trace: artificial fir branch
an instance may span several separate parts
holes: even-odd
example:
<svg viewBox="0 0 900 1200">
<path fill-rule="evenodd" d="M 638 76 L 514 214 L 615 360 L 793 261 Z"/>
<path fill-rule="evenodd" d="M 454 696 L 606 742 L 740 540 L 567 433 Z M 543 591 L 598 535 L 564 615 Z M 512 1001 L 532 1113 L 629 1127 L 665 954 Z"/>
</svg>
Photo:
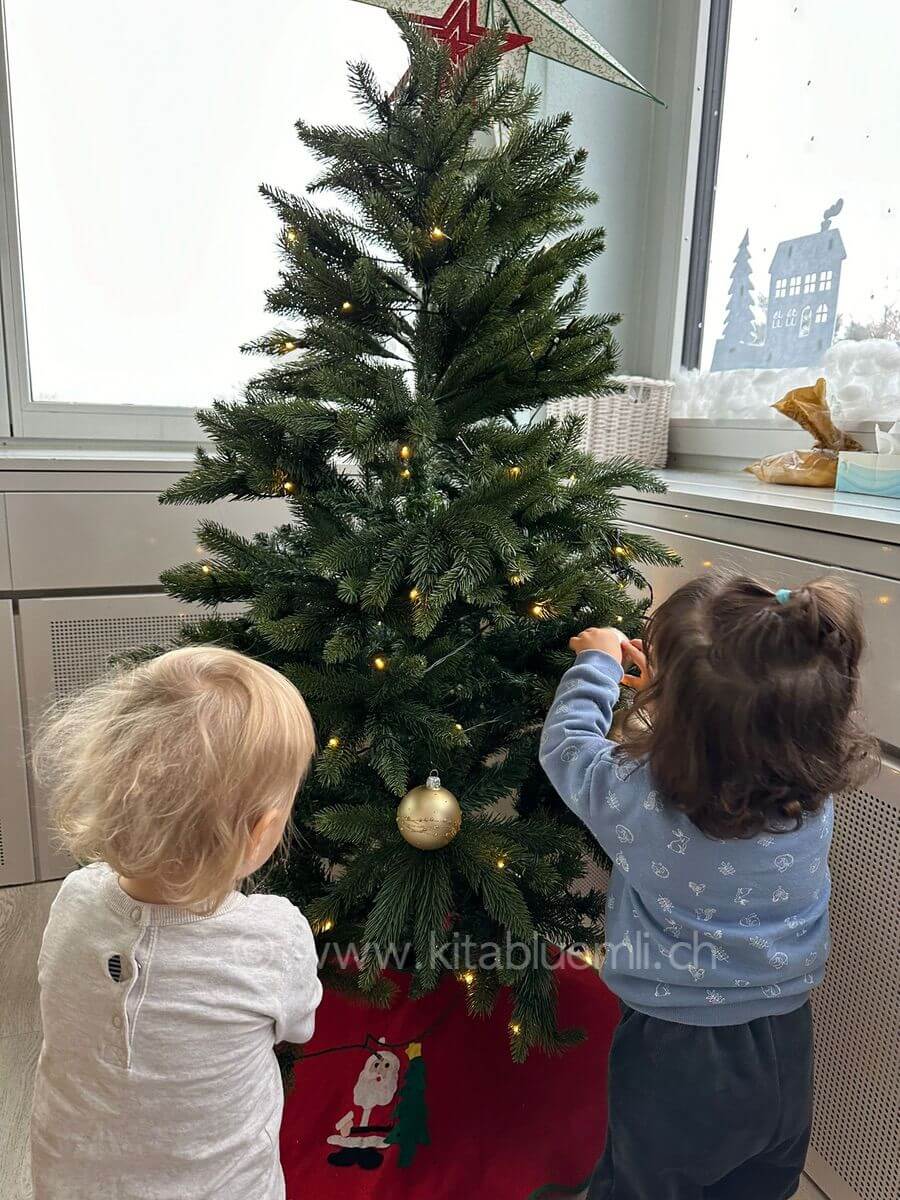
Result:
<svg viewBox="0 0 900 1200">
<path fill-rule="evenodd" d="M 604 231 L 583 226 L 584 210 L 597 199 L 583 184 L 585 154 L 569 145 L 569 116 L 537 118 L 539 95 L 497 74 L 499 39 L 486 38 L 457 69 L 425 32 L 399 19 L 412 58 L 409 75 L 394 96 L 380 88 L 368 66 L 353 67 L 350 80 L 368 122 L 358 128 L 297 126 L 300 139 L 321 163 L 321 176 L 304 197 L 268 185 L 261 190 L 280 222 L 281 275 L 267 296 L 275 327 L 247 348 L 269 359 L 240 402 L 217 402 L 198 416 L 209 439 L 191 471 L 162 497 L 169 504 L 282 497 L 288 506 L 283 526 L 248 540 L 209 520 L 199 527 L 204 558 L 167 571 L 162 580 L 172 595 L 211 607 L 237 600 L 241 614 L 198 621 L 181 639 L 229 644 L 278 668 L 302 690 L 316 720 L 321 748 L 296 805 L 297 840 L 267 883 L 304 907 L 322 945 L 358 946 L 361 971 L 348 976 L 327 959 L 322 975 L 329 984 L 387 1005 L 395 988 L 381 966 L 392 955 L 410 973 L 413 996 L 437 987 L 445 967 L 431 955 L 432 944 L 468 941 L 480 952 L 516 937 L 542 948 L 592 943 L 602 935 L 602 896 L 583 879 L 588 864 L 603 857 L 543 778 L 537 762 L 539 727 L 567 661 L 566 640 L 585 625 L 615 623 L 631 636 L 639 634 L 649 596 L 640 567 L 673 561 L 650 537 L 620 530 L 618 489 L 660 490 L 654 475 L 624 458 L 599 463 L 579 452 L 580 423 L 547 419 L 546 401 L 604 393 L 616 367 L 615 316 L 586 314 L 586 268 L 604 248 Z M 501 956 L 466 973 L 466 1000 L 473 1015 L 490 1011 L 503 987 L 512 990 L 515 1059 L 536 1047 L 558 1053 L 578 1037 L 557 1027 L 555 973 L 545 962 L 517 968 Z M 461 803 L 462 831 L 440 851 L 424 852 L 403 842 L 394 819 L 398 799 L 434 768 Z"/>
</svg>

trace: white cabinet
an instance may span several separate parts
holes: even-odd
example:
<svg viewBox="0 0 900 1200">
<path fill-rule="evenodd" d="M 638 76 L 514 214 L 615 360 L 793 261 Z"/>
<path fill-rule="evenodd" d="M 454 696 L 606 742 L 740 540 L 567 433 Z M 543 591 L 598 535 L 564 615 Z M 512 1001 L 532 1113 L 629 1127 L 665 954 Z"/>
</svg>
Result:
<svg viewBox="0 0 900 1200">
<path fill-rule="evenodd" d="M 19 647 L 27 728 L 36 729 L 48 705 L 63 699 L 99 678 L 115 657 L 127 651 L 154 644 L 164 645 L 203 610 L 189 607 L 159 593 L 134 595 L 25 599 L 20 602 L 19 623 Z M 55 879 L 71 869 L 71 861 L 55 847 L 39 782 L 32 777 L 33 823 L 35 831 L 38 879 Z M 219 611 L 234 611 L 235 606 L 222 606 Z"/>
<path fill-rule="evenodd" d="M 154 491 L 34 492 L 10 492 L 6 497 L 12 588 L 18 592 L 84 591 L 102 589 L 121 591 L 132 587 L 157 588 L 162 570 L 199 556 L 195 528 L 201 518 L 217 521 L 246 536 L 271 529 L 288 518 L 286 504 L 278 499 L 241 503 L 220 502 L 204 506 L 161 506 Z"/>
<path fill-rule="evenodd" d="M 114 469 L 112 464 L 31 470 L 23 462 L 0 471 L 0 780 L 0 885 L 60 877 L 72 864 L 54 846 L 39 785 L 25 765 L 29 732 L 37 727 L 48 704 L 93 681 L 118 653 L 150 643 L 166 644 L 174 632 L 198 611 L 162 595 L 159 576 L 163 569 L 201 556 L 194 530 L 201 518 L 216 520 L 247 536 L 272 529 L 289 518 L 286 502 L 276 498 L 243 504 L 222 502 L 204 506 L 161 506 L 157 495 L 184 471 L 184 465 L 152 471 L 148 462 L 139 469 Z"/>
<path fill-rule="evenodd" d="M 32 882 L 35 877 L 25 760 L 12 605 L 8 599 L 0 602 L 0 886 Z"/>
<path fill-rule="evenodd" d="M 825 981 L 814 995 L 817 1065 L 814 1127 L 807 1172 L 831 1200 L 883 1200 L 900 1190 L 900 1115 L 897 1104 L 897 1030 L 900 1026 L 900 923 L 900 760 L 887 753 L 880 774 L 865 786 L 837 798 L 835 832 L 831 855 L 833 948 Z M 675 504 L 671 495 L 652 501 L 630 498 L 625 505 L 626 528 L 652 535 L 679 552 L 684 565 L 645 569 L 657 604 L 688 578 L 714 570 L 746 572 L 771 587 L 793 587 L 828 573 L 858 591 L 862 600 L 869 647 L 862 669 L 862 704 L 867 725 L 886 745 L 900 747 L 900 547 L 890 526 L 885 524 L 880 538 L 839 535 L 812 519 L 806 527 L 801 508 L 787 520 L 765 521 Z"/>
<path fill-rule="evenodd" d="M 807 1170 L 831 1200 L 883 1200 L 900 1195 L 900 1120 L 897 1033 L 900 1028 L 900 988 L 897 981 L 900 946 L 900 762 L 886 760 L 880 775 L 863 787 L 838 798 L 830 864 L 833 882 L 831 904 L 832 949 L 825 980 L 813 995 L 816 1051 L 816 1086 L 813 1134 Z"/>
<path fill-rule="evenodd" d="M 669 507 L 665 504 L 629 501 L 625 506 L 626 527 L 653 536 L 678 552 L 684 564 L 680 567 L 654 567 L 642 571 L 652 586 L 657 604 L 689 578 L 713 570 L 746 572 L 771 588 L 793 587 L 826 575 L 837 578 L 861 595 L 868 646 L 862 669 L 862 704 L 868 728 L 892 748 L 900 745 L 900 547 L 825 533 Z M 778 553 L 756 547 L 772 546 Z"/>
</svg>

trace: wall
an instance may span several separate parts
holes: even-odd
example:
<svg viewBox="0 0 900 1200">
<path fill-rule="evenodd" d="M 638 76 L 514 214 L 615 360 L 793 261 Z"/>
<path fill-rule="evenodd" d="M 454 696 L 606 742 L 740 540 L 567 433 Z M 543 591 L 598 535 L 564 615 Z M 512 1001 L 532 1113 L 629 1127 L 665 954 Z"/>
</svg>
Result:
<svg viewBox="0 0 900 1200">
<path fill-rule="evenodd" d="M 591 150 L 584 181 L 600 196 L 588 219 L 607 229 L 607 251 L 589 268 L 590 304 L 597 311 L 619 311 L 624 317 L 619 330 L 623 372 L 667 377 L 681 342 L 682 258 L 688 254 L 695 146 L 698 131 L 692 117 L 701 97 L 695 73 L 705 54 L 708 3 L 696 0 L 571 0 L 567 7 L 624 66 L 665 103 L 665 108 L 639 95 L 567 67 L 532 56 L 528 80 L 544 89 L 546 113 L 573 112 L 572 140 Z"/>
</svg>

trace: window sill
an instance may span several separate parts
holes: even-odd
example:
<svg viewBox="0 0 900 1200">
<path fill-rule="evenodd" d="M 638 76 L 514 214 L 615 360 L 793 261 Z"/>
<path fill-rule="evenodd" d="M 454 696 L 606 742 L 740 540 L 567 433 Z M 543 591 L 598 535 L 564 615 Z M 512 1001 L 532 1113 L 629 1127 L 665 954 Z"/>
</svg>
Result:
<svg viewBox="0 0 900 1200">
<path fill-rule="evenodd" d="M 675 467 L 714 473 L 739 471 L 746 464 L 771 455 L 809 447 L 811 439 L 795 424 L 780 416 L 776 419 L 761 421 L 740 420 L 716 421 L 699 418 L 673 418 L 670 422 L 670 452 Z M 866 450 L 875 451 L 874 422 L 869 421 L 842 427 L 854 435 Z"/>
<path fill-rule="evenodd" d="M 103 449 L 95 447 L 80 447 L 71 444 L 55 448 L 44 446 L 24 446 L 0 443 L 0 472 L 157 472 L 183 474 L 192 467 L 193 451 L 186 449 L 168 449 L 152 450 L 148 448 L 124 449 Z"/>
<path fill-rule="evenodd" d="M 900 546 L 900 500 L 836 492 L 831 489 L 822 489 L 764 484 L 745 472 L 730 470 L 692 470 L 675 468 L 658 473 L 668 489 L 663 495 L 649 495 L 628 490 L 622 494 L 629 499 L 667 507 L 675 507 L 776 524 L 878 542 L 883 545 Z"/>
</svg>

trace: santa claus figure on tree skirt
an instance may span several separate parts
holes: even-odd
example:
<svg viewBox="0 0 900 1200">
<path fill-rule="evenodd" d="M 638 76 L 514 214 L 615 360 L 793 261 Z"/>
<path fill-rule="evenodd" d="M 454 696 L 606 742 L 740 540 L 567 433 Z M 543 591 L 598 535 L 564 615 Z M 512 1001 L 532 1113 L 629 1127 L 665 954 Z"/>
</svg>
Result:
<svg viewBox="0 0 900 1200">
<path fill-rule="evenodd" d="M 400 1070 L 400 1058 L 388 1049 L 376 1049 L 365 1061 L 353 1089 L 353 1106 L 335 1125 L 335 1133 L 327 1137 L 328 1144 L 337 1147 L 337 1151 L 327 1156 L 330 1164 L 341 1167 L 357 1165 L 366 1169 L 378 1168 L 383 1160 L 383 1152 L 388 1146 L 387 1136 L 394 1129 L 391 1124 L 371 1124 L 373 1111 L 391 1104 L 398 1090 Z M 385 1040 L 382 1036 L 379 1041 L 382 1045 Z"/>
<path fill-rule="evenodd" d="M 405 996 L 409 977 L 394 975 L 402 995 L 389 1011 L 378 1012 L 328 991 L 318 1014 L 316 1036 L 307 1046 L 293 1048 L 280 1150 L 290 1200 L 402 1200 L 428 1196 L 429 1200 L 527 1200 L 539 1191 L 543 1200 L 574 1195 L 591 1173 L 607 1115 L 603 1083 L 611 1038 L 618 1018 L 618 1003 L 586 961 L 570 954 L 560 960 L 557 972 L 561 1024 L 584 1030 L 584 1041 L 560 1057 L 533 1054 L 521 1065 L 510 1061 L 509 1041 L 515 1034 L 508 1009 L 498 1008 L 491 1017 L 479 1020 L 467 1013 L 469 985 L 465 975 L 446 977 L 438 990 L 414 1001 Z"/>
</svg>

